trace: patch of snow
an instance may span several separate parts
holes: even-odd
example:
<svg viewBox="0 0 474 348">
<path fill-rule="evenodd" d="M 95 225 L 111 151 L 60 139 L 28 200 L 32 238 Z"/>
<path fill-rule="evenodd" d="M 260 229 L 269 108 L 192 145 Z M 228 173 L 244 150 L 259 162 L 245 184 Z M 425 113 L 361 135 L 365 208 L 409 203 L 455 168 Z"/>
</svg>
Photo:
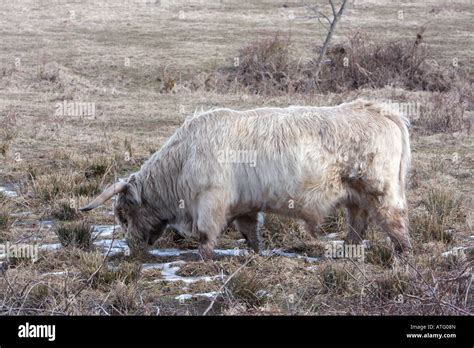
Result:
<svg viewBox="0 0 474 348">
<path fill-rule="evenodd" d="M 39 246 L 39 250 L 44 251 L 51 251 L 60 249 L 62 247 L 61 243 L 53 243 L 51 244 L 44 244 Z"/>
<path fill-rule="evenodd" d="M 99 236 L 106 238 L 111 238 L 113 235 L 114 231 L 120 230 L 120 226 L 116 225 L 94 225 L 93 228 L 92 232 L 92 236 L 94 239 L 98 237 Z"/>
<path fill-rule="evenodd" d="M 168 248 L 166 249 L 155 249 L 148 251 L 151 255 L 164 257 L 179 256 L 187 254 L 198 254 L 198 250 L 186 249 L 182 249 Z M 309 262 L 316 262 L 321 260 L 320 258 L 303 256 L 296 253 L 286 252 L 280 249 L 275 249 L 271 250 L 265 250 L 260 253 L 262 256 L 266 256 L 275 255 L 290 258 L 303 259 Z M 237 248 L 233 249 L 215 249 L 214 251 L 215 255 L 222 256 L 248 256 L 250 253 L 250 251 L 246 249 L 240 249 Z"/>
<path fill-rule="evenodd" d="M 199 276 L 187 277 L 181 276 L 176 274 L 177 272 L 185 262 L 183 261 L 176 261 L 174 262 L 146 264 L 145 263 L 142 267 L 143 270 L 158 269 L 161 271 L 162 278 L 154 280 L 155 282 L 164 281 L 181 281 L 187 284 L 196 282 L 200 281 L 204 281 L 208 282 L 217 279 L 222 279 L 222 275 L 210 276 Z"/>
<path fill-rule="evenodd" d="M 258 290 L 255 294 L 257 297 L 261 298 L 268 297 L 266 298 L 271 298 L 272 296 L 270 292 L 266 290 L 260 289 L 262 290 Z"/>
<path fill-rule="evenodd" d="M 249 255 L 249 251 L 245 249 L 240 249 L 237 248 L 233 249 L 215 249 L 214 252 L 216 255 L 225 256 L 245 256 Z"/>
<path fill-rule="evenodd" d="M 30 211 L 23 211 L 25 212 L 11 213 L 10 216 L 20 218 L 26 217 L 31 214 L 33 213 Z"/>
<path fill-rule="evenodd" d="M 128 255 L 130 254 L 130 250 L 124 239 L 118 239 L 114 240 L 112 245 L 112 239 L 104 239 L 100 240 L 94 242 L 94 245 L 99 248 L 99 249 L 104 255 L 110 249 L 109 255 L 112 256 L 112 255 L 123 254 Z M 39 250 L 44 251 L 51 251 L 58 250 L 62 248 L 62 243 L 53 243 L 51 244 L 44 244 L 39 246 Z"/>
<path fill-rule="evenodd" d="M 110 248 L 109 256 L 120 254 L 130 255 L 130 250 L 125 240 L 126 239 L 114 239 L 116 240 L 108 239 L 104 239 L 102 240 L 98 240 L 93 243 L 96 247 L 100 248 L 102 253 L 104 254 L 108 252 Z"/>
<path fill-rule="evenodd" d="M 149 255 L 150 254 L 154 256 L 162 257 L 179 256 L 185 254 L 197 254 L 198 252 L 197 250 L 185 249 L 167 248 L 163 248 L 165 249 L 154 249 L 149 251 Z"/>
<path fill-rule="evenodd" d="M 183 294 L 176 296 L 175 299 L 180 301 L 181 302 L 183 301 L 192 299 L 194 295 L 198 295 L 196 294 Z"/>
<path fill-rule="evenodd" d="M 54 225 L 54 221 L 50 220 L 44 220 L 40 221 L 40 231 L 44 229 L 46 230 L 50 230 L 52 229 Z"/>
<path fill-rule="evenodd" d="M 343 244 L 346 242 L 343 240 L 332 240 L 330 243 L 338 245 L 339 244 Z"/>
<path fill-rule="evenodd" d="M 179 256 L 187 254 L 198 254 L 198 250 L 194 249 L 184 249 L 167 248 L 163 249 L 154 249 L 149 251 L 150 254 L 154 256 L 162 257 Z M 214 253 L 219 256 L 247 256 L 249 253 L 249 251 L 245 249 L 240 249 L 236 248 L 234 249 L 214 249 Z"/>
<path fill-rule="evenodd" d="M 130 249 L 124 239 L 109 239 L 107 238 L 94 241 L 94 245 L 104 254 L 110 249 L 109 255 L 114 255 L 121 254 L 130 255 Z M 163 249 L 157 249 L 149 250 L 149 254 L 158 257 L 178 257 L 182 255 L 195 254 L 200 252 L 196 249 L 187 249 L 165 248 Z M 284 257 L 295 259 L 300 259 L 311 263 L 320 261 L 322 258 L 305 256 L 292 252 L 286 252 L 281 249 L 275 249 L 271 250 L 263 250 L 259 255 L 266 256 L 270 256 L 274 255 Z M 244 249 L 235 248 L 233 249 L 215 249 L 214 252 L 216 256 L 226 256 L 233 257 L 250 255 L 251 251 Z M 93 234 L 94 238 L 98 236 L 109 237 L 113 235 L 114 229 L 114 225 L 95 225 L 94 227 Z M 57 250 L 61 248 L 61 244 L 58 243 L 40 245 L 40 250 L 45 250 L 49 251 L 53 250 Z M 187 277 L 182 277 L 172 276 L 173 270 L 166 266 L 159 266 L 161 267 L 165 267 L 165 274 L 167 271 L 171 272 L 166 280 L 174 280 L 172 279 L 187 281 L 180 278 L 190 279 Z M 333 241 L 330 243 L 343 243 L 343 241 Z M 160 265 L 167 265 L 165 264 L 157 264 Z"/>
<path fill-rule="evenodd" d="M 453 256 L 464 256 L 464 250 L 467 248 L 463 247 L 456 247 L 452 249 L 452 250 L 444 252 L 442 254 L 443 257 L 448 257 L 452 255 Z"/>
<path fill-rule="evenodd" d="M 66 271 L 58 271 L 54 272 L 48 272 L 41 275 L 42 276 L 47 276 L 51 275 L 56 276 L 61 276 L 66 274 Z"/>
<path fill-rule="evenodd" d="M 321 258 L 315 257 L 311 257 L 300 255 L 296 253 L 290 252 L 286 252 L 281 249 L 274 249 L 272 250 L 265 250 L 260 253 L 263 256 L 269 256 L 276 255 L 284 257 L 296 259 L 300 259 L 304 260 L 308 262 L 317 262 L 321 261 Z"/>
<path fill-rule="evenodd" d="M 189 300 L 193 298 L 201 297 L 210 298 L 214 298 L 218 293 L 217 291 L 213 291 L 211 292 L 202 293 L 190 294 L 182 294 L 175 297 L 175 299 L 181 302 L 187 300 Z"/>
<path fill-rule="evenodd" d="M 0 186 L 0 193 L 4 194 L 5 196 L 13 198 L 14 197 L 18 197 L 18 193 L 16 191 L 10 190 L 5 186 Z"/>
</svg>

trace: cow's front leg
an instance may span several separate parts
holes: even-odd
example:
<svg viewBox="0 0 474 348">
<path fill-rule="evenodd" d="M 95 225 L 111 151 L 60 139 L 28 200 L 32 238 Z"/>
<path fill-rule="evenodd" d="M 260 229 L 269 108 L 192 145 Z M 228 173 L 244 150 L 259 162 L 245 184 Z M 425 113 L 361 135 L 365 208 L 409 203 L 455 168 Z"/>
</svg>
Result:
<svg viewBox="0 0 474 348">
<path fill-rule="evenodd" d="M 250 213 L 237 217 L 234 221 L 234 223 L 239 232 L 244 236 L 247 242 L 248 246 L 252 248 L 258 254 L 260 250 L 260 229 L 264 218 L 263 213 Z"/>
<path fill-rule="evenodd" d="M 200 242 L 199 249 L 200 254 L 203 260 L 208 260 L 212 259 L 214 247 L 216 246 L 218 237 L 227 224 L 226 216 L 225 212 L 226 208 L 224 201 L 220 195 L 214 191 L 212 191 L 201 195 L 198 205 L 197 232 L 198 232 Z"/>
<path fill-rule="evenodd" d="M 354 204 L 347 205 L 348 221 L 348 225 L 349 229 L 346 237 L 346 241 L 350 244 L 357 244 L 361 243 L 365 237 L 368 225 L 368 211 Z"/>
<path fill-rule="evenodd" d="M 213 251 L 215 246 L 217 242 L 217 237 L 213 237 L 213 234 L 205 231 L 199 231 L 199 238 L 200 242 L 199 249 L 199 253 L 203 261 L 205 261 L 212 260 L 213 256 Z"/>
</svg>

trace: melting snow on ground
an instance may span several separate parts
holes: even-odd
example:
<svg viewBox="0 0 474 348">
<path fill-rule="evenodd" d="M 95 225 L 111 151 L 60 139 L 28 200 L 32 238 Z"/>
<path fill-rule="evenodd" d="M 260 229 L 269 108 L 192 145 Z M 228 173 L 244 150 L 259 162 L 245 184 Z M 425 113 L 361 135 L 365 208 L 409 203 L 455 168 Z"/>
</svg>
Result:
<svg viewBox="0 0 474 348">
<path fill-rule="evenodd" d="M 92 234 L 92 238 L 95 239 L 99 237 L 106 238 L 112 238 L 114 232 L 120 230 L 120 227 L 117 225 L 94 225 L 93 228 Z"/>
<path fill-rule="evenodd" d="M 52 229 L 54 225 L 54 221 L 50 220 L 44 220 L 40 221 L 40 231 L 42 230 L 46 230 L 48 231 Z"/>
<path fill-rule="evenodd" d="M 52 251 L 60 249 L 62 247 L 61 243 L 53 243 L 51 244 L 43 244 L 39 246 L 39 250 L 44 251 Z"/>
<path fill-rule="evenodd" d="M 102 239 L 104 240 L 99 240 L 94 242 L 93 244 L 100 249 L 102 253 L 109 253 L 110 256 L 120 254 L 130 255 L 130 250 L 125 240 L 126 239 Z"/>
<path fill-rule="evenodd" d="M 281 249 L 275 249 L 271 250 L 265 250 L 260 253 L 260 255 L 265 256 L 273 256 L 273 255 L 304 260 L 308 262 L 315 262 L 320 261 L 320 258 L 315 257 L 311 257 L 305 256 L 290 252 L 286 252 Z M 158 249 L 150 250 L 150 254 L 155 256 L 162 257 L 166 257 L 179 256 L 189 254 L 198 254 L 198 250 L 184 249 L 180 249 L 168 248 L 166 249 Z M 236 248 L 234 249 L 215 249 L 213 254 L 220 256 L 247 256 L 251 253 L 246 249 L 240 249 Z"/>
<path fill-rule="evenodd" d="M 93 244 L 100 249 L 103 254 L 109 252 L 109 255 L 114 255 L 121 254 L 130 255 L 130 249 L 124 239 L 102 239 L 94 242 Z M 264 250 L 260 252 L 260 255 L 265 256 L 278 256 L 303 260 L 311 263 L 320 261 L 322 258 L 301 255 L 297 253 L 284 251 L 281 249 L 274 249 L 270 250 Z M 199 254 L 198 250 L 194 249 L 163 248 L 165 249 L 154 249 L 149 251 L 149 254 L 159 257 L 176 257 L 189 254 Z M 250 255 L 250 251 L 246 249 L 236 249 L 215 249 L 214 252 L 216 256 L 246 256 Z M 94 233 L 98 236 L 112 236 L 113 232 L 113 226 L 96 226 Z M 45 244 L 40 246 L 40 250 L 50 251 L 61 248 L 61 243 L 54 243 L 52 244 Z"/>
<path fill-rule="evenodd" d="M 18 195 L 19 194 L 15 191 L 9 189 L 5 186 L 0 186 L 0 193 L 1 193 L 8 197 L 17 197 Z"/>
<path fill-rule="evenodd" d="M 223 279 L 224 275 L 206 276 L 193 276 L 187 277 L 181 276 L 177 274 L 178 270 L 187 262 L 184 261 L 173 261 L 175 262 L 159 263 L 154 263 L 144 264 L 142 268 L 145 272 L 146 270 L 159 269 L 161 272 L 162 278 L 155 280 L 155 282 L 162 281 L 181 281 L 187 284 L 196 282 L 200 281 L 204 281 L 209 282 L 218 279 Z"/>
<path fill-rule="evenodd" d="M 215 297 L 219 294 L 217 291 L 214 291 L 210 292 L 203 293 L 189 294 L 182 294 L 175 297 L 175 299 L 181 302 L 187 300 L 189 300 L 193 298 L 197 298 L 202 297 L 211 299 Z"/>
<path fill-rule="evenodd" d="M 453 256 L 463 256 L 464 254 L 465 247 L 456 247 L 449 251 L 447 251 L 442 253 L 442 256 L 446 257 Z"/>
<path fill-rule="evenodd" d="M 271 250 L 265 250 L 260 253 L 263 256 L 270 256 L 275 255 L 290 258 L 305 260 L 307 262 L 316 262 L 321 261 L 321 258 L 315 257 L 311 257 L 302 255 L 292 252 L 286 252 L 281 249 L 275 249 Z"/>
</svg>

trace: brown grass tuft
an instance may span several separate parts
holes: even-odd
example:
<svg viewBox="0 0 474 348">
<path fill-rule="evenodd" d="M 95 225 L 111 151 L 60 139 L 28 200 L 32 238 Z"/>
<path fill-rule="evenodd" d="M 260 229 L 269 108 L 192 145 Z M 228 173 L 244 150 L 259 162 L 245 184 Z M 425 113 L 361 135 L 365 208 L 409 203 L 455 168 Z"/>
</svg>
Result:
<svg viewBox="0 0 474 348">
<path fill-rule="evenodd" d="M 245 270 L 236 274 L 228 283 L 226 287 L 228 291 L 230 298 L 248 307 L 260 307 L 265 303 L 266 299 L 264 285 L 260 277 L 257 272 L 250 270 Z"/>
<path fill-rule="evenodd" d="M 61 223 L 57 229 L 56 234 L 61 244 L 66 247 L 70 246 L 82 249 L 87 250 L 91 249 L 92 245 L 92 226 L 88 222 L 81 221 L 77 222 L 73 222 Z"/>
</svg>

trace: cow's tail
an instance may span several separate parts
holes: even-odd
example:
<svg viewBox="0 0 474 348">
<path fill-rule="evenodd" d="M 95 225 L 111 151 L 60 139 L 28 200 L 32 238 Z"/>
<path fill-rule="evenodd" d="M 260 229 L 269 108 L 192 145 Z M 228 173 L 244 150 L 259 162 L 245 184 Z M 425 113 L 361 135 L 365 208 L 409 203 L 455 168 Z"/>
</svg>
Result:
<svg viewBox="0 0 474 348">
<path fill-rule="evenodd" d="M 409 133 L 408 129 L 410 125 L 410 122 L 408 118 L 398 113 L 391 112 L 391 113 L 384 114 L 397 125 L 401 131 L 402 151 L 400 162 L 399 176 L 400 184 L 403 190 L 405 190 L 407 181 L 408 173 L 410 168 L 411 160 L 411 153 L 409 137 Z"/>
</svg>

